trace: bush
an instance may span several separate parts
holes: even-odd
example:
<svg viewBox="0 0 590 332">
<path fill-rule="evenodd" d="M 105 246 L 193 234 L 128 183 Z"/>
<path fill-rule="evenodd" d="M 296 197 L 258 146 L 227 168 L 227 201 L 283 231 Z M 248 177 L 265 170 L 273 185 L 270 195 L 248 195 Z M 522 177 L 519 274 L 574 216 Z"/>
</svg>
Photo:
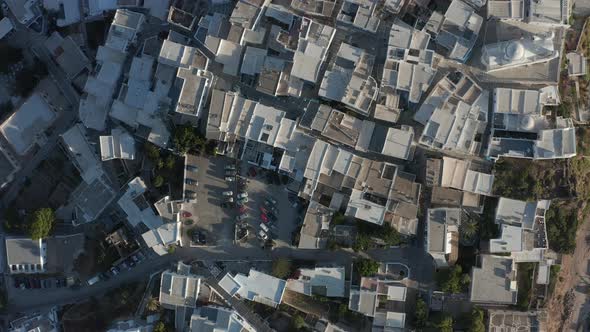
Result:
<svg viewBox="0 0 590 332">
<path fill-rule="evenodd" d="M 442 332 L 453 332 L 453 320 L 451 316 L 444 316 L 435 326 Z"/>
<path fill-rule="evenodd" d="M 426 325 L 428 321 L 428 314 L 429 310 L 427 305 L 423 299 L 419 297 L 416 303 L 414 322 L 415 327 L 421 328 L 422 327 L 426 326 Z"/>
<path fill-rule="evenodd" d="M 476 307 L 475 306 L 472 310 L 470 320 L 470 326 L 468 330 L 468 332 L 485 332 L 486 330 L 484 323 L 484 312 L 480 309 Z"/>
<path fill-rule="evenodd" d="M 345 223 L 346 219 L 346 218 L 342 212 L 338 211 L 333 214 L 333 215 L 331 223 L 334 225 L 340 225 Z"/>
<path fill-rule="evenodd" d="M 373 260 L 369 259 L 359 259 L 354 263 L 355 268 L 360 275 L 363 276 L 370 276 L 375 275 L 378 271 L 380 264 L 377 262 Z"/>
<path fill-rule="evenodd" d="M 42 208 L 34 213 L 33 219 L 30 228 L 30 235 L 33 240 L 36 240 L 48 237 L 50 234 L 53 227 L 55 221 L 55 217 L 54 212 L 51 208 Z"/>
<path fill-rule="evenodd" d="M 530 303 L 532 293 L 531 292 L 533 286 L 532 282 L 533 272 L 535 268 L 535 263 L 526 262 L 528 263 L 521 263 L 517 264 L 517 276 L 518 292 L 517 307 L 523 310 L 528 310 Z"/>
<path fill-rule="evenodd" d="M 157 175 L 154 179 L 153 184 L 156 188 L 161 188 L 164 183 L 164 179 L 161 175 Z"/>
<path fill-rule="evenodd" d="M 576 246 L 575 239 L 577 230 L 578 222 L 576 214 L 577 213 L 576 209 L 571 209 L 564 205 L 552 204 L 546 214 L 546 222 L 548 242 L 551 249 L 559 253 L 569 254 L 574 252 Z"/>
</svg>

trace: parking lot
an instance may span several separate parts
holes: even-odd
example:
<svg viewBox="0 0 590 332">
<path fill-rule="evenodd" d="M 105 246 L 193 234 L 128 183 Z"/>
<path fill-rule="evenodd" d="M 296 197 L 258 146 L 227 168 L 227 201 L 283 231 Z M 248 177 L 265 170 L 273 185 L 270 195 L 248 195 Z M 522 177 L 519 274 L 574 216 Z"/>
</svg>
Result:
<svg viewBox="0 0 590 332">
<path fill-rule="evenodd" d="M 265 225 L 269 232 L 264 232 L 273 240 L 276 247 L 291 246 L 294 233 L 303 220 L 300 213 L 296 194 L 288 192 L 285 185 L 275 176 L 270 176 L 275 172 L 269 172 L 257 167 L 254 167 L 245 162 L 241 166 L 241 176 L 246 182 L 246 187 L 237 193 L 248 192 L 248 201 L 244 203 L 244 209 L 237 208 L 235 213 L 248 215 L 246 220 L 249 226 L 249 233 L 248 240 L 241 245 L 250 246 L 261 246 L 263 242 L 260 233 L 264 228 L 261 224 Z"/>
<path fill-rule="evenodd" d="M 224 157 L 211 157 L 207 158 L 198 156 L 193 156 L 188 160 L 192 161 L 190 167 L 197 166 L 196 177 L 193 173 L 192 178 L 197 179 L 198 185 L 193 185 L 191 190 L 196 191 L 196 202 L 183 203 L 182 207 L 183 213 L 181 217 L 183 221 L 182 232 L 182 242 L 184 246 L 199 245 L 208 245 L 229 246 L 234 244 L 234 226 L 233 209 L 230 207 L 225 208 L 221 206 L 224 201 L 223 192 L 232 190 L 233 183 L 225 181 L 225 166 L 234 162 L 234 160 Z M 205 237 L 203 244 L 194 243 L 190 235 L 199 230 Z"/>
</svg>

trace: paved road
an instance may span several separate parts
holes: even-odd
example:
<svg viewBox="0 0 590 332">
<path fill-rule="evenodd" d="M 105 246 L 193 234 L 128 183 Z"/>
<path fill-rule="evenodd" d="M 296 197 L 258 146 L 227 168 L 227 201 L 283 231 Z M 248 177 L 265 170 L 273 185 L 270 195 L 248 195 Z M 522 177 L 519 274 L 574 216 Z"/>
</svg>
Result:
<svg viewBox="0 0 590 332">
<path fill-rule="evenodd" d="M 9 313 L 37 310 L 57 305 L 63 305 L 84 300 L 94 296 L 98 296 L 125 283 L 144 279 L 154 271 L 172 266 L 179 260 L 187 261 L 202 260 L 269 260 L 275 257 L 286 257 L 292 259 L 317 261 L 317 263 L 349 265 L 354 258 L 366 255 L 343 250 L 336 251 L 320 250 L 301 250 L 293 248 L 280 248 L 271 252 L 256 248 L 224 247 L 178 248 L 173 254 L 157 257 L 145 262 L 106 281 L 100 282 L 91 286 L 85 286 L 76 290 L 63 288 L 59 289 L 17 290 L 12 287 L 12 282 L 8 280 Z M 423 250 L 416 248 L 398 248 L 400 249 L 370 250 L 367 255 L 376 260 L 388 262 L 399 262 L 410 266 L 412 279 L 416 279 L 416 287 L 427 289 L 432 285 L 434 270 L 431 259 Z"/>
</svg>

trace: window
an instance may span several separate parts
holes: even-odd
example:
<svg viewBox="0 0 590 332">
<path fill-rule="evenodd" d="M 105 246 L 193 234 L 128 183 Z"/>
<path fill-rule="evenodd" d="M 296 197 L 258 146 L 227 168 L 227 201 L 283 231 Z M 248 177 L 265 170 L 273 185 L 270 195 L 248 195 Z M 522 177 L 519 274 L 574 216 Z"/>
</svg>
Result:
<svg viewBox="0 0 590 332">
<path fill-rule="evenodd" d="M 268 141 L 269 135 L 268 133 L 263 133 L 260 138 L 261 141 L 266 142 Z"/>
</svg>

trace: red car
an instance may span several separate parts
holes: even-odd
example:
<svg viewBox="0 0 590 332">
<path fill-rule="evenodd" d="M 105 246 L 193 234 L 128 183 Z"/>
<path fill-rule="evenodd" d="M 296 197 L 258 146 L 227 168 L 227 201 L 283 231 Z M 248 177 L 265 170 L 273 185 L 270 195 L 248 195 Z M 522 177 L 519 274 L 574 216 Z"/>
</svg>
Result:
<svg viewBox="0 0 590 332">
<path fill-rule="evenodd" d="M 250 167 L 248 173 L 249 176 L 252 177 L 256 177 L 257 174 L 255 169 L 253 168 L 255 167 Z"/>
<path fill-rule="evenodd" d="M 248 209 L 244 206 L 240 206 L 239 208 L 239 212 L 242 214 L 246 212 L 247 210 Z"/>
<path fill-rule="evenodd" d="M 263 214 L 268 214 L 268 211 L 265 207 L 261 206 L 260 205 L 260 209 Z"/>
<path fill-rule="evenodd" d="M 261 218 L 264 223 L 268 223 L 269 221 L 268 217 L 264 214 L 261 214 Z"/>
<path fill-rule="evenodd" d="M 192 214 L 190 212 L 184 211 L 182 213 L 182 217 L 184 218 L 188 218 L 192 217 Z"/>
</svg>

